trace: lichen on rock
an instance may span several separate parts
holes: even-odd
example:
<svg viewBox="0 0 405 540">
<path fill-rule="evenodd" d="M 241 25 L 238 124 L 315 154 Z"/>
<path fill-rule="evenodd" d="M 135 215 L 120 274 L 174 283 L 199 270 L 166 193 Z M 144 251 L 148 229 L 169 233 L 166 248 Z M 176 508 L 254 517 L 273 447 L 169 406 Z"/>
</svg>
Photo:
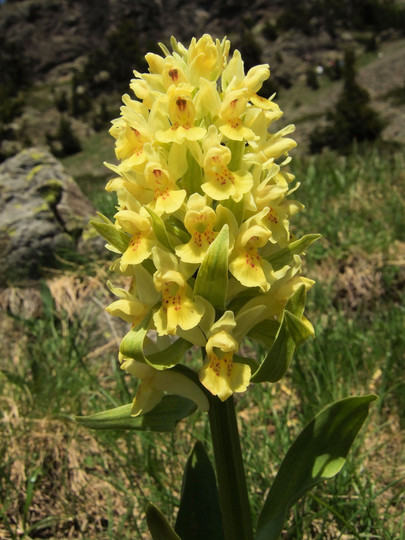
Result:
<svg viewBox="0 0 405 540">
<path fill-rule="evenodd" d="M 27 279 L 34 279 L 40 276 L 43 266 L 55 266 L 57 256 L 66 256 L 77 251 L 79 242 L 82 242 L 82 233 L 87 228 L 89 220 L 95 215 L 96 211 L 75 182 L 64 169 L 60 162 L 45 149 L 29 148 L 2 163 L 0 167 L 0 252 L 2 263 L 0 270 L 0 284 L 4 284 Z M 94 250 L 94 241 L 88 240 L 88 251 Z"/>
</svg>

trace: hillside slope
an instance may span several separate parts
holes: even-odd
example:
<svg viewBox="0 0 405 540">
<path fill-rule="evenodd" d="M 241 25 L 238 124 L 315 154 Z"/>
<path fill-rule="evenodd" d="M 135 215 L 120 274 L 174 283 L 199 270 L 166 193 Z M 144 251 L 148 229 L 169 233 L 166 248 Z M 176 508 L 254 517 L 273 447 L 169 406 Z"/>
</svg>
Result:
<svg viewBox="0 0 405 540">
<path fill-rule="evenodd" d="M 82 140 L 94 134 L 94 129 L 107 129 L 106 118 L 117 116 L 122 92 L 126 90 L 133 68 L 143 70 L 142 59 L 147 50 L 155 49 L 158 41 L 168 42 L 171 34 L 187 43 L 191 36 L 209 32 L 218 37 L 228 36 L 234 46 L 241 50 L 247 67 L 262 62 L 270 63 L 272 80 L 266 89 L 268 93 L 277 92 L 277 98 L 286 114 L 283 121 L 297 123 L 296 138 L 304 149 L 309 134 L 316 125 L 324 121 L 325 113 L 337 99 L 342 84 L 330 73 L 342 60 L 345 48 L 350 47 L 356 52 L 359 68 L 358 80 L 370 93 L 373 105 L 382 115 L 386 123 L 383 138 L 401 144 L 405 142 L 405 41 L 393 7 L 405 18 L 405 10 L 400 2 L 358 1 L 358 13 L 352 4 L 310 0 L 298 2 L 275 0 L 270 4 L 261 0 L 212 0 L 191 0 L 184 2 L 177 0 L 103 0 L 94 1 L 72 0 L 13 0 L 0 6 L 0 65 L 10 83 L 0 84 L 0 96 L 7 110 L 8 101 L 14 101 L 0 120 L 1 155 L 3 159 L 29 144 L 49 144 L 50 138 L 56 137 L 61 114 L 69 116 L 73 131 Z M 317 89 L 308 86 L 308 73 L 318 71 L 316 79 Z M 82 101 L 81 110 L 76 110 L 73 101 L 79 96 Z M 60 102 L 62 97 L 66 102 L 63 111 Z M 388 17 L 385 22 L 380 20 L 384 14 Z M 103 119 L 99 118 L 102 105 Z"/>
</svg>

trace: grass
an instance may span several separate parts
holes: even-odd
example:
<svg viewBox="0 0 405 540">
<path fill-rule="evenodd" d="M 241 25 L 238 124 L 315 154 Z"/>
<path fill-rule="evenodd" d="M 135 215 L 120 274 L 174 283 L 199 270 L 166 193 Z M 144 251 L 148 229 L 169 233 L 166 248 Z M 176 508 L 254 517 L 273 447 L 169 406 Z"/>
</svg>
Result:
<svg viewBox="0 0 405 540">
<path fill-rule="evenodd" d="M 300 348 L 286 377 L 275 385 L 255 385 L 238 398 L 239 419 L 253 518 L 257 518 L 267 488 L 290 443 L 308 420 L 329 402 L 351 394 L 376 392 L 380 397 L 342 472 L 333 480 L 317 487 L 291 514 L 283 539 L 405 539 L 403 429 L 405 422 L 405 388 L 403 369 L 405 352 L 404 263 L 405 258 L 404 217 L 405 182 L 403 157 L 371 148 L 344 158 L 329 153 L 296 161 L 293 170 L 302 184 L 296 195 L 306 206 L 306 211 L 294 219 L 295 233 L 322 232 L 324 238 L 312 247 L 306 258 L 305 274 L 318 280 L 309 298 L 308 316 L 315 326 L 317 337 Z M 0 368 L 2 434 L 0 445 L 0 538 L 148 539 L 143 510 L 148 499 L 158 503 L 167 516 L 175 516 L 180 494 L 182 469 L 196 437 L 205 442 L 210 452 L 209 433 L 206 418 L 199 413 L 180 425 L 174 434 L 90 432 L 65 421 L 71 414 L 88 414 L 130 401 L 136 384 L 118 370 L 116 358 L 117 346 L 126 326 L 104 315 L 103 308 L 111 299 L 105 285 L 108 270 L 103 265 L 51 276 L 38 289 L 6 289 L 0 297 L 2 308 L 0 331 L 3 347 Z M 69 166 L 83 171 L 82 180 L 86 182 L 85 155 L 70 157 Z M 98 148 L 102 140 L 88 142 Z M 102 205 L 111 204 L 104 194 Z"/>
<path fill-rule="evenodd" d="M 104 162 L 115 163 L 114 146 L 112 143 L 113 139 L 107 132 L 102 131 L 96 133 L 82 141 L 82 149 L 79 153 L 66 157 L 61 160 L 68 173 L 72 175 L 85 195 L 91 200 L 97 210 L 110 218 L 114 215 L 116 202 L 113 196 L 107 196 L 104 190 L 107 180 L 114 177 L 114 173 L 103 164 Z"/>
</svg>

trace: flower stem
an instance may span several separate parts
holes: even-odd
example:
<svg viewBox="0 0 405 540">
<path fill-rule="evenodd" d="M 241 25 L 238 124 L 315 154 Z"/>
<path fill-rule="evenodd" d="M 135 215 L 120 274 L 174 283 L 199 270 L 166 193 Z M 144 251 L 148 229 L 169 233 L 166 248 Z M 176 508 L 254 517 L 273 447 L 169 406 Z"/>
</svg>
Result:
<svg viewBox="0 0 405 540">
<path fill-rule="evenodd" d="M 209 415 L 219 491 L 219 499 L 221 508 L 225 540 L 253 540 L 253 534 L 250 508 L 238 429 L 233 396 L 222 402 L 216 397 L 211 397 Z"/>
</svg>

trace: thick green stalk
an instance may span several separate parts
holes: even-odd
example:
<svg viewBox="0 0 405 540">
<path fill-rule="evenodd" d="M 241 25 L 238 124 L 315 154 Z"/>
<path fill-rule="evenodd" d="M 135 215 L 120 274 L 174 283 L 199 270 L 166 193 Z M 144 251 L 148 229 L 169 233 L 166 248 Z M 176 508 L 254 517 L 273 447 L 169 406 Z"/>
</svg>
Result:
<svg viewBox="0 0 405 540">
<path fill-rule="evenodd" d="M 225 540 L 253 540 L 253 534 L 251 516 L 239 436 L 233 397 L 228 398 L 225 402 L 221 402 L 217 397 L 211 397 L 210 402 L 209 416 L 216 468 Z"/>
</svg>

